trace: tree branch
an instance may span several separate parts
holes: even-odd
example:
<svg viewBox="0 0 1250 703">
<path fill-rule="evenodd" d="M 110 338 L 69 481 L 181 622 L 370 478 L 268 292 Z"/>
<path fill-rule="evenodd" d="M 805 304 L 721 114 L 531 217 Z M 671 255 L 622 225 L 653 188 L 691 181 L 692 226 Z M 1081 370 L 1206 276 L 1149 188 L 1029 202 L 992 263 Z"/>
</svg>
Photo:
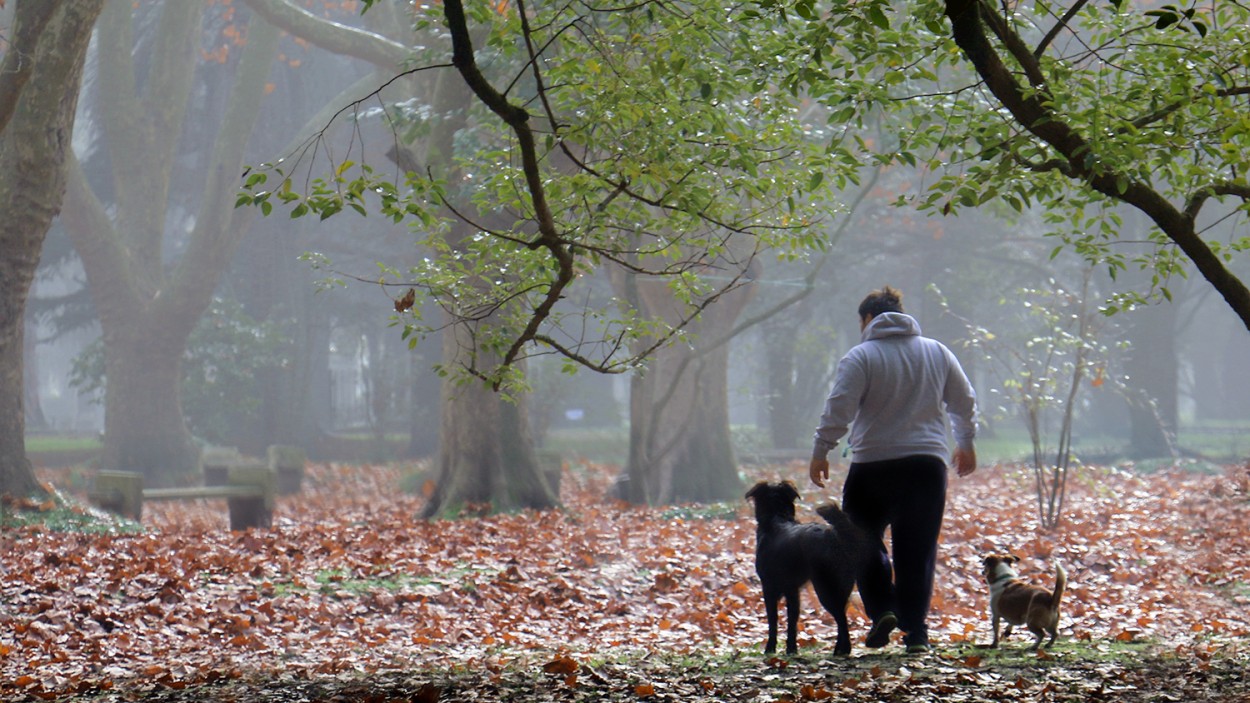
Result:
<svg viewBox="0 0 1250 703">
<path fill-rule="evenodd" d="M 546 196 L 533 132 L 528 122 L 529 114 L 523 107 L 513 104 L 486 79 L 475 62 L 472 40 L 461 0 L 445 0 L 444 9 L 453 44 L 453 63 L 478 99 L 503 121 L 516 136 L 524 173 L 539 233 L 538 238 L 529 244 L 530 249 L 546 248 L 557 262 L 557 272 L 542 300 L 533 310 L 527 324 L 503 357 L 502 365 L 506 367 L 515 361 L 524 345 L 531 342 L 575 275 L 573 256 L 558 230 Z M 495 379 L 494 385 L 497 390 L 502 379 Z M 524 8 L 519 6 L 518 11 L 524 14 Z"/>
<path fill-rule="evenodd" d="M 15 112 L 22 90 L 33 72 L 34 56 L 39 40 L 50 19 L 58 8 L 59 3 L 48 0 L 37 2 L 19 2 L 15 9 L 13 38 L 0 65 L 0 133 L 2 133 Z"/>
<path fill-rule="evenodd" d="M 1033 52 L 1034 57 L 1040 59 L 1051 42 L 1057 37 L 1058 33 L 1068 26 L 1068 24 L 1088 2 L 1088 0 L 1077 0 L 1043 38 Z"/>
<path fill-rule="evenodd" d="M 245 0 L 248 6 L 265 18 L 269 23 L 332 53 L 362 59 L 380 67 L 391 68 L 402 65 L 412 54 L 412 48 L 378 34 L 321 18 L 285 0 Z"/>
<path fill-rule="evenodd" d="M 952 36 L 992 93 L 1020 125 L 1057 152 L 1069 165 L 1068 175 L 1107 197 L 1133 206 L 1148 216 L 1168 238 L 1175 242 L 1202 274 L 1221 294 L 1250 330 L 1250 290 L 1224 263 L 1195 231 L 1194 221 L 1205 198 L 1191 200 L 1185 212 L 1180 211 L 1155 190 L 1125 173 L 1112 170 L 1098 160 L 1092 144 L 1051 109 L 1045 78 L 1037 61 L 1014 30 L 982 0 L 946 0 L 946 14 L 952 25 Z M 992 46 L 983 29 L 987 23 L 1020 65 L 1033 86 L 1026 92 Z"/>
</svg>

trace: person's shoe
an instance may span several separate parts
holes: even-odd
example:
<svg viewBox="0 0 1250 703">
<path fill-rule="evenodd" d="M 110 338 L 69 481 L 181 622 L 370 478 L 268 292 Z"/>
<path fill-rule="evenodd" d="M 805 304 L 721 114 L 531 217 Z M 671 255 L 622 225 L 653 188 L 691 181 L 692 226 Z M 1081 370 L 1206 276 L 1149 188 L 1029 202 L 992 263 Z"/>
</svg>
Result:
<svg viewBox="0 0 1250 703">
<path fill-rule="evenodd" d="M 884 647 L 889 644 L 889 639 L 890 635 L 897 625 L 897 617 L 891 612 L 885 612 L 872 626 L 866 638 L 865 643 L 865 647 L 874 649 Z"/>
<path fill-rule="evenodd" d="M 927 643 L 914 643 L 906 645 L 906 650 L 907 654 L 916 655 L 928 653 L 931 649 Z"/>
</svg>

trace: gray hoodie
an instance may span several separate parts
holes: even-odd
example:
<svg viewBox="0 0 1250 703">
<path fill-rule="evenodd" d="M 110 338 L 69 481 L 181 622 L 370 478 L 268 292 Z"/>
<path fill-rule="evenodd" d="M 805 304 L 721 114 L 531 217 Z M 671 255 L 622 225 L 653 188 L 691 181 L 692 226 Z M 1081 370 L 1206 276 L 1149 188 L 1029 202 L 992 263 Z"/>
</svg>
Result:
<svg viewBox="0 0 1250 703">
<path fill-rule="evenodd" d="M 975 433 L 976 405 L 975 392 L 953 353 L 938 341 L 922 337 L 918 322 L 904 313 L 885 313 L 875 316 L 863 331 L 862 342 L 850 350 L 838 363 L 835 379 L 814 438 L 813 458 L 824 458 L 852 426 L 849 443 L 856 462 L 873 462 L 915 455 L 935 455 L 945 460 L 950 456 L 945 418 L 948 414 L 957 446 L 972 450 Z"/>
</svg>

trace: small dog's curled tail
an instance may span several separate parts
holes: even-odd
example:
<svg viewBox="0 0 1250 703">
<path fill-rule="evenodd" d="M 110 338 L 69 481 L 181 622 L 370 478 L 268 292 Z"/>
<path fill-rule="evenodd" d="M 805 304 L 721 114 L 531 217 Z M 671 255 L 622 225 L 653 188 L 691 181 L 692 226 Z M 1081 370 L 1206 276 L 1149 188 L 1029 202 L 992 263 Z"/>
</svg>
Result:
<svg viewBox="0 0 1250 703">
<path fill-rule="evenodd" d="M 1052 604 L 1052 608 L 1057 611 L 1066 587 L 1067 575 L 1065 569 L 1056 562 L 1055 571 L 1055 586 L 1051 598 Z"/>
</svg>

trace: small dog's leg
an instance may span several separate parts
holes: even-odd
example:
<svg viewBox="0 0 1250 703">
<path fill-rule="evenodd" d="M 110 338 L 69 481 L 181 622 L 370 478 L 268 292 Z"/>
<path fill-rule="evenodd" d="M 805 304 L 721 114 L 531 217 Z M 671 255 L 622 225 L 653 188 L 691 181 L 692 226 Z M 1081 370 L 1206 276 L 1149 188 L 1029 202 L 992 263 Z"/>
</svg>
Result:
<svg viewBox="0 0 1250 703">
<path fill-rule="evenodd" d="M 993 638 L 989 648 L 996 648 L 1000 641 L 1000 617 L 996 612 L 992 616 L 992 620 Z M 1010 624 L 1008 627 L 1008 632 L 1010 629 Z"/>
<path fill-rule="evenodd" d="M 1033 651 L 1037 651 L 1040 647 L 1045 634 L 1043 628 L 1031 625 L 1029 627 L 1030 632 L 1034 635 L 1035 641 L 1030 649 Z"/>
<path fill-rule="evenodd" d="M 849 623 L 845 612 L 835 612 L 834 617 L 838 627 L 838 632 L 834 652 L 835 655 L 844 656 L 850 656 L 852 649 L 849 633 Z"/>
<path fill-rule="evenodd" d="M 797 653 L 797 636 L 798 622 L 800 614 L 800 590 L 796 588 L 786 595 L 787 626 L 786 653 L 792 655 Z"/>
<path fill-rule="evenodd" d="M 1036 639 L 1032 646 L 1035 653 L 1041 646 L 1041 642 L 1046 636 L 1046 629 L 1038 627 L 1038 625 L 1029 625 L 1029 632 L 1033 633 L 1033 634 Z M 1055 638 L 1051 637 L 1049 642 L 1054 643 L 1055 642 Z M 1046 647 L 1050 647 L 1050 644 L 1046 644 Z"/>
</svg>

